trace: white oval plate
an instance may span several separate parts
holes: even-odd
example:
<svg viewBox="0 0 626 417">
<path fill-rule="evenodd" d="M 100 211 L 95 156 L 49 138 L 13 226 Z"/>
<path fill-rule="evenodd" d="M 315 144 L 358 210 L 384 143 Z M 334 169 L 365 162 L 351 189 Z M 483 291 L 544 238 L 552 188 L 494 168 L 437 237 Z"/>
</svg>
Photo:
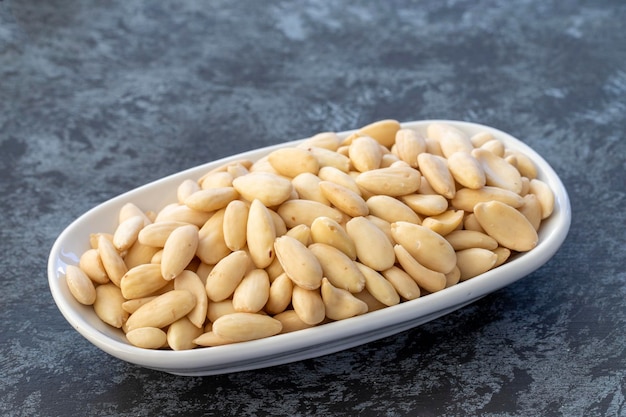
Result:
<svg viewBox="0 0 626 417">
<path fill-rule="evenodd" d="M 565 239 L 571 222 L 571 210 L 567 192 L 558 176 L 546 161 L 528 146 L 508 134 L 490 127 L 471 123 L 443 120 L 404 122 L 403 126 L 425 131 L 427 124 L 435 122 L 449 123 L 471 134 L 481 131 L 489 131 L 508 147 L 525 153 L 535 161 L 539 172 L 539 178 L 547 183 L 555 193 L 555 209 L 551 217 L 544 221 L 539 232 L 539 243 L 532 251 L 518 255 L 502 266 L 449 288 L 420 298 L 359 316 L 292 333 L 283 334 L 259 340 L 222 346 L 184 351 L 148 350 L 135 347 L 127 342 L 122 332 L 101 322 L 92 309 L 77 303 L 69 292 L 64 276 L 67 264 L 77 264 L 80 254 L 89 248 L 89 233 L 114 230 L 119 209 L 127 202 L 132 202 L 145 210 L 157 210 L 176 199 L 176 188 L 185 179 L 196 179 L 209 170 L 230 161 L 244 158 L 255 160 L 278 148 L 295 145 L 299 140 L 247 152 L 202 165 L 164 178 L 118 196 L 90 210 L 69 225 L 60 235 L 52 247 L 48 264 L 49 286 L 56 304 L 69 323 L 81 334 L 96 346 L 115 357 L 141 366 L 174 374 L 191 376 L 221 374 L 261 368 L 322 356 L 389 336 L 412 328 L 458 309 L 529 274 L 544 264 L 554 255 Z M 351 132 L 339 133 L 346 137 Z"/>
</svg>

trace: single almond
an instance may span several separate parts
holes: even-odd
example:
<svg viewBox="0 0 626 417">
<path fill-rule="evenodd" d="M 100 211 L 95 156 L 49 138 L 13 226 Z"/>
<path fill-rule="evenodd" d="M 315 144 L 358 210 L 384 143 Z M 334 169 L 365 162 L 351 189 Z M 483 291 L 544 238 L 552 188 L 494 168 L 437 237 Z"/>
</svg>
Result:
<svg viewBox="0 0 626 417">
<path fill-rule="evenodd" d="M 194 225 L 187 225 L 175 229 L 170 235 L 164 245 L 161 263 L 161 273 L 164 279 L 169 280 L 173 279 L 183 271 L 195 256 L 199 241 L 198 227 Z"/>
<path fill-rule="evenodd" d="M 318 259 L 313 252 L 302 243 L 294 238 L 286 235 L 280 237 L 275 240 L 274 245 L 277 257 L 287 276 L 298 286 L 311 290 L 319 288 L 323 275 L 323 269 Z"/>
<path fill-rule="evenodd" d="M 322 279 L 321 294 L 325 309 L 326 318 L 327 317 L 332 320 L 340 320 L 366 313 L 368 310 L 367 304 L 352 295 L 349 291 L 339 288 L 333 286 L 327 278 Z"/>
<path fill-rule="evenodd" d="M 94 284 L 84 272 L 78 267 L 74 265 L 67 265 L 66 270 L 66 282 L 71 293 L 78 302 L 84 305 L 91 305 L 95 302 L 96 296 L 96 290 Z"/>
<path fill-rule="evenodd" d="M 212 329 L 215 334 L 226 339 L 238 342 L 253 340 L 268 337 L 278 334 L 282 330 L 282 326 L 281 322 L 269 316 L 260 314 L 240 312 L 225 315 L 217 319 L 213 324 Z"/>
<path fill-rule="evenodd" d="M 477 204 L 474 209 L 474 213 L 478 221 L 487 234 L 496 240 L 500 245 L 512 250 L 522 252 L 531 250 L 538 244 L 538 236 L 536 230 L 527 218 L 518 210 L 506 204 L 496 201 L 490 202 Z"/>
<path fill-rule="evenodd" d="M 127 320 L 125 326 L 128 331 L 143 327 L 153 327 L 162 328 L 170 324 L 183 317 L 191 311 L 195 305 L 195 298 L 189 291 L 183 290 L 172 290 L 139 307 Z"/>
</svg>

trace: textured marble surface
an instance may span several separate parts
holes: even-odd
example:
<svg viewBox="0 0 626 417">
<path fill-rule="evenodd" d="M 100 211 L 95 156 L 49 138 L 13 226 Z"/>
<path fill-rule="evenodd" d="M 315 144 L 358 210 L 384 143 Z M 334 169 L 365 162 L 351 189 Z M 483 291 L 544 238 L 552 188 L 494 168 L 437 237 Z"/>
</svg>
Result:
<svg viewBox="0 0 626 417">
<path fill-rule="evenodd" d="M 349 2 L 290 1 L 193 1 L 127 2 L 0 0 L 0 313 L 0 414 L 9 416 L 200 415 L 274 416 L 343 415 L 375 416 L 442 415 L 523 416 L 626 416 L 626 274 L 625 270 L 626 42 L 623 31 L 626 9 L 624 1 L 521 0 Z M 384 117 L 405 121 L 432 118 L 458 119 L 493 125 L 522 139 L 546 158 L 563 179 L 572 200 L 573 222 L 567 241 L 550 262 L 524 279 L 461 310 L 407 332 L 332 355 L 268 369 L 202 378 L 177 377 L 136 367 L 106 355 L 77 334 L 58 312 L 47 287 L 46 266 L 48 252 L 59 233 L 80 214 L 109 198 L 162 176 L 243 150 L 303 137 L 322 130 L 347 130 Z"/>
</svg>

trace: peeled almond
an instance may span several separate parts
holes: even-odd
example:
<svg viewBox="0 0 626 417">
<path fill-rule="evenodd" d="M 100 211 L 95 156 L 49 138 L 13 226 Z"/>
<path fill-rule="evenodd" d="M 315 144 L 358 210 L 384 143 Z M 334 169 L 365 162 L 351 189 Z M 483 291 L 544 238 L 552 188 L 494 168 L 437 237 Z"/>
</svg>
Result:
<svg viewBox="0 0 626 417">
<path fill-rule="evenodd" d="M 474 209 L 474 213 L 478 221 L 487 234 L 495 239 L 500 245 L 512 250 L 523 252 L 533 249 L 538 244 L 538 236 L 536 230 L 527 218 L 518 210 L 506 204 L 496 201 L 477 204 Z"/>
</svg>

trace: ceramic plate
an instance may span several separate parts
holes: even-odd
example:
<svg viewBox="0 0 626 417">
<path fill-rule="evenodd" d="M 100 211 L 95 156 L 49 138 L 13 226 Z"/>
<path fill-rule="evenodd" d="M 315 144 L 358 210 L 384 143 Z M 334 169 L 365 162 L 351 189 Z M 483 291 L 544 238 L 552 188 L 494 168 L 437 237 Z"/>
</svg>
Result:
<svg viewBox="0 0 626 417">
<path fill-rule="evenodd" d="M 509 148 L 521 151 L 533 159 L 538 169 L 538 177 L 549 185 L 555 194 L 555 208 L 553 214 L 543 222 L 539 232 L 539 243 L 532 251 L 518 255 L 502 266 L 446 289 L 420 298 L 360 316 L 307 329 L 259 340 L 209 348 L 199 348 L 187 351 L 145 350 L 130 345 L 121 331 L 108 326 L 99 320 L 91 307 L 82 306 L 72 298 L 63 275 L 68 264 L 77 264 L 80 254 L 89 248 L 89 233 L 115 230 L 118 211 L 126 202 L 132 202 L 145 210 L 156 210 L 176 200 L 176 188 L 185 179 L 196 179 L 209 170 L 230 161 L 244 158 L 255 160 L 280 147 L 293 146 L 297 141 L 251 151 L 205 164 L 170 176 L 143 186 L 112 199 L 92 209 L 77 219 L 62 232 L 51 249 L 48 265 L 49 286 L 56 304 L 69 323 L 90 342 L 113 356 L 137 365 L 178 375 L 213 375 L 262 368 L 325 355 L 389 336 L 407 330 L 463 307 L 492 292 L 506 286 L 538 269 L 554 255 L 565 239 L 570 226 L 571 212 L 567 192 L 558 176 L 545 160 L 525 144 L 504 132 L 485 126 L 471 123 L 443 120 L 405 122 L 402 126 L 424 131 L 429 123 L 442 122 L 455 126 L 471 134 L 481 131 L 489 131 Z M 346 136 L 353 132 L 341 132 L 340 136 Z"/>
</svg>

